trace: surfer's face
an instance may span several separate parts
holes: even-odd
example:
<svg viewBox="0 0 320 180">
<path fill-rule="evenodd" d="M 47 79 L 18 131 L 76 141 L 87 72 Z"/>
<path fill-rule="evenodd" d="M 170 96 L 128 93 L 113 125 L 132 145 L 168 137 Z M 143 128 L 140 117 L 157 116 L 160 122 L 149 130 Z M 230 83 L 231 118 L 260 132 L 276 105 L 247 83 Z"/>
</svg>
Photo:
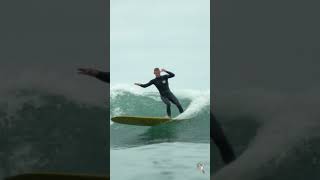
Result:
<svg viewBox="0 0 320 180">
<path fill-rule="evenodd" d="M 156 77 L 159 77 L 160 75 L 160 70 L 154 70 L 154 73 Z"/>
</svg>

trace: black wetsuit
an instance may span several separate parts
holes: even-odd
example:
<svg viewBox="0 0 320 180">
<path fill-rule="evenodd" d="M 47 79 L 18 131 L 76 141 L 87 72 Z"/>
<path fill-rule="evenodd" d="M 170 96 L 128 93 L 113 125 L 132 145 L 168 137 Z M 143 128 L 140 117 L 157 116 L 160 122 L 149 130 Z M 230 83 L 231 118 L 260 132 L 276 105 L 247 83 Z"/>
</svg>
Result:
<svg viewBox="0 0 320 180">
<path fill-rule="evenodd" d="M 99 71 L 99 72 L 95 77 L 100 80 L 108 83 L 110 82 L 110 72 L 105 72 Z"/>
<path fill-rule="evenodd" d="M 210 135 L 214 142 L 217 146 L 219 150 L 223 160 L 226 164 L 230 163 L 236 159 L 234 152 L 225 135 L 224 134 L 222 129 L 220 125 L 213 114 L 211 112 L 211 118 L 210 116 L 211 121 L 210 126 Z"/>
<path fill-rule="evenodd" d="M 159 92 L 161 96 L 162 101 L 166 104 L 167 108 L 167 114 L 170 118 L 171 116 L 171 106 L 170 101 L 178 107 L 180 113 L 184 112 L 183 111 L 183 109 L 180 103 L 173 93 L 170 91 L 169 86 L 168 79 L 174 77 L 175 75 L 174 73 L 167 71 L 166 70 L 167 75 L 160 76 L 153 79 L 147 83 L 145 84 L 140 84 L 141 87 L 145 88 L 151 85 L 155 85 Z"/>
</svg>

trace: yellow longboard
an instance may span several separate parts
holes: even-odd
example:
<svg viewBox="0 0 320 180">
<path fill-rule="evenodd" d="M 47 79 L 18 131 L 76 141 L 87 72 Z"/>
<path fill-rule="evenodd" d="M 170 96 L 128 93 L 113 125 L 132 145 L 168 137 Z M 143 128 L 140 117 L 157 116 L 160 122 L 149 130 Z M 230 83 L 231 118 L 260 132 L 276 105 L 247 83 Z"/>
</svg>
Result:
<svg viewBox="0 0 320 180">
<path fill-rule="evenodd" d="M 118 123 L 131 125 L 146 126 L 153 126 L 168 122 L 172 120 L 173 119 L 161 117 L 148 117 L 130 116 L 116 116 L 111 118 L 112 121 Z"/>
<path fill-rule="evenodd" d="M 54 173 L 26 173 L 28 174 L 23 174 L 5 178 L 5 180 L 110 180 L 109 176 L 96 176 L 90 175 L 72 174 Z"/>
</svg>

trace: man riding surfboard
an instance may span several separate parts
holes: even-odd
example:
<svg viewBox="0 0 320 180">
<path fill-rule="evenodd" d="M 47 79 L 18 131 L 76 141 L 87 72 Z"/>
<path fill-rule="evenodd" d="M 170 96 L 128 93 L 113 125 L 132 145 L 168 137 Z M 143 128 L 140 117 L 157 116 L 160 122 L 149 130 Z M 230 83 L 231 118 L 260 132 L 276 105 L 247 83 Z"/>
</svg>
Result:
<svg viewBox="0 0 320 180">
<path fill-rule="evenodd" d="M 167 110 L 167 115 L 170 119 L 171 117 L 171 102 L 176 105 L 179 110 L 180 113 L 184 113 L 182 112 L 184 111 L 179 101 L 171 91 L 169 87 L 168 79 L 173 77 L 176 75 L 175 74 L 171 72 L 164 69 L 161 69 L 161 70 L 158 68 L 154 68 L 154 72 L 155 78 L 151 80 L 147 83 L 146 84 L 136 83 L 134 84 L 144 88 L 145 88 L 152 85 L 155 85 L 159 92 L 161 97 L 161 100 L 166 104 Z M 168 74 L 160 76 L 162 71 L 163 72 L 165 72 Z"/>
<path fill-rule="evenodd" d="M 222 156 L 223 161 L 227 164 L 233 162 L 236 158 L 235 154 L 232 147 L 228 141 L 223 130 L 221 126 L 216 119 L 212 112 L 210 117 L 211 121 L 210 126 L 211 131 L 210 132 L 211 139 L 217 146 Z M 109 83 L 110 81 L 110 73 L 88 68 L 78 68 L 78 73 L 94 77 L 102 81 Z M 167 71 L 168 75 L 164 75 L 163 79 L 167 81 L 168 78 L 174 77 L 174 74 L 170 72 L 163 69 L 161 70 L 166 73 Z M 147 87 L 153 84 L 154 82 L 152 79 L 150 84 L 150 82 L 144 85 L 142 84 L 137 83 L 135 84 L 143 87 Z M 156 79 L 161 77 L 159 68 L 155 68 L 155 71 Z M 170 90 L 168 86 L 163 89 L 168 89 Z M 161 90 L 158 91 L 165 91 L 160 88 Z M 174 94 L 169 94 L 172 96 Z"/>
</svg>

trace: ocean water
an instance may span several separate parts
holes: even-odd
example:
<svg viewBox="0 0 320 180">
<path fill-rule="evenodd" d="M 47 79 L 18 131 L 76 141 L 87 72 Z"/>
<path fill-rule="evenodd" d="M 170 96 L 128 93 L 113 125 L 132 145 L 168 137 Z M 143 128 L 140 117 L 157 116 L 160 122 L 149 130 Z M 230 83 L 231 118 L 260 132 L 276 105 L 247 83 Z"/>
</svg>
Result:
<svg viewBox="0 0 320 180">
<path fill-rule="evenodd" d="M 1 92 L 0 111 L 0 180 L 8 176 L 37 171 L 67 173 L 76 173 L 99 174 L 104 175 L 109 173 L 109 156 L 106 152 L 109 142 L 106 133 L 109 132 L 107 117 L 109 115 L 105 105 L 92 104 L 72 98 L 63 93 L 55 93 L 37 88 L 15 88 L 12 90 Z"/>
<path fill-rule="evenodd" d="M 195 179 L 210 179 L 210 118 L 210 93 L 206 91 L 182 90 L 177 90 L 173 91 L 180 101 L 185 110 L 183 114 L 179 115 L 176 107 L 172 104 L 172 112 L 176 120 L 170 123 L 152 127 L 133 126 L 114 123 L 110 121 L 111 171 L 111 178 L 117 180 L 154 179 L 166 179 L 175 180 L 186 179 L 190 180 Z M 119 115 L 160 116 L 166 116 L 166 109 L 159 96 L 158 92 L 151 92 L 137 87 L 126 85 L 116 85 L 111 87 L 111 96 L 110 103 L 111 117 Z M 204 173 L 197 168 L 198 163 L 203 164 L 204 169 Z"/>
<path fill-rule="evenodd" d="M 212 180 L 264 180 L 271 179 L 275 180 L 292 179 L 299 180 L 320 178 L 320 120 L 319 103 L 320 98 L 315 91 L 300 93 L 288 93 L 272 92 L 261 89 L 247 89 L 227 94 L 222 92 L 217 99 L 216 106 L 217 118 L 221 123 L 230 142 L 233 145 L 237 155 L 237 160 L 227 166 L 223 165 L 221 158 L 215 145 L 211 152 L 212 160 Z"/>
</svg>

